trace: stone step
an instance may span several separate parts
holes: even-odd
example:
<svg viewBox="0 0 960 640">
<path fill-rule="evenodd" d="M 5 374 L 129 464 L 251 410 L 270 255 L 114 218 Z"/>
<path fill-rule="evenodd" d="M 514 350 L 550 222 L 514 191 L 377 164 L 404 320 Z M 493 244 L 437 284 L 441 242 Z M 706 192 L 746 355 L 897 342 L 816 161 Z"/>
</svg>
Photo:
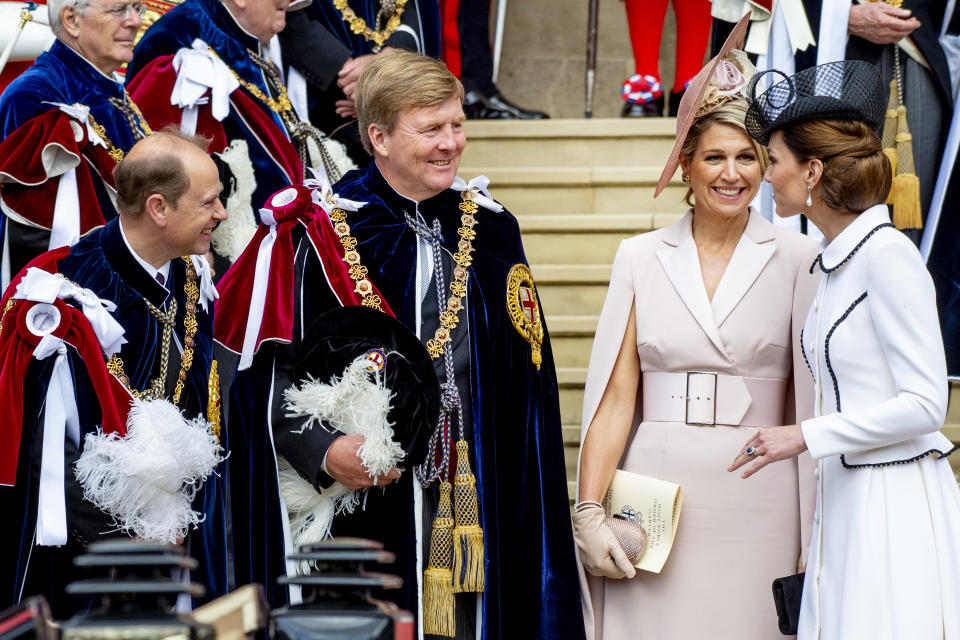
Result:
<svg viewBox="0 0 960 640">
<path fill-rule="evenodd" d="M 572 315 L 576 316 L 591 315 L 598 315 L 601 311 L 609 282 L 610 264 L 558 265 L 533 265 L 532 269 L 537 288 L 548 322 L 551 317 Z"/>
<path fill-rule="evenodd" d="M 662 169 L 657 166 L 611 167 L 607 166 L 560 167 L 498 166 L 463 165 L 459 173 L 465 179 L 484 174 L 492 181 L 489 188 L 492 195 L 518 217 L 537 214 L 564 215 L 589 213 L 598 214 L 628 214 L 640 211 L 655 214 L 681 214 L 687 208 L 682 199 L 687 189 L 676 174 L 659 198 L 652 197 Z"/>
<path fill-rule="evenodd" d="M 629 120 L 619 119 L 565 120 L 561 119 L 533 122 L 515 121 L 467 121 L 466 128 L 468 142 L 463 155 L 463 164 L 473 166 L 504 166 L 539 167 L 629 166 L 637 164 L 637 159 L 640 155 L 650 164 L 663 165 L 674 143 L 676 119 L 655 118 Z M 475 174 L 461 173 L 464 177 Z"/>
<path fill-rule="evenodd" d="M 621 240 L 673 222 L 680 214 L 574 214 L 566 216 L 542 215 L 528 215 L 519 217 L 525 252 L 528 260 L 532 264 L 611 263 Z"/>
</svg>

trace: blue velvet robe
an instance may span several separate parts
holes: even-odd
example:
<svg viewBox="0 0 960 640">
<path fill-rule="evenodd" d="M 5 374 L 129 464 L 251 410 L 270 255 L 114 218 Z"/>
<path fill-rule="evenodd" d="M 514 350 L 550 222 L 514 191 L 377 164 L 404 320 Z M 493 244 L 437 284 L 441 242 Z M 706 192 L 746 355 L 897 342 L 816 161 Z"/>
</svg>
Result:
<svg viewBox="0 0 960 640">
<path fill-rule="evenodd" d="M 82 552 L 87 543 L 97 541 L 89 533 L 117 535 L 108 518 L 85 500 L 70 468 L 66 474 L 68 544 L 62 547 L 33 546 L 37 514 L 38 462 L 42 441 L 42 411 L 54 358 L 31 361 L 25 388 L 24 415 L 16 484 L 12 487 L 0 487 L 0 510 L 9 517 L 8 539 L 0 556 L 0 609 L 30 595 L 41 592 L 51 603 L 55 617 L 65 618 L 85 603 L 69 601 L 64 594 L 65 585 L 83 575 L 72 564 L 72 557 Z M 146 310 L 144 298 L 159 308 L 170 295 L 177 301 L 175 335 L 183 345 L 186 298 L 183 288 L 186 281 L 184 262 L 178 258 L 171 262 L 169 285 L 171 293 L 152 279 L 125 246 L 117 219 L 81 239 L 58 265 L 60 274 L 118 306 L 112 315 L 124 327 L 126 341 L 119 354 L 134 389 L 143 389 L 159 374 L 162 324 Z M 204 514 L 205 520 L 187 536 L 189 553 L 201 563 L 190 577 L 206 587 L 208 600 L 224 594 L 229 589 L 224 464 L 207 479 L 192 507 Z M 208 380 L 213 355 L 212 343 L 213 313 L 204 311 L 198 302 L 193 365 L 188 374 L 178 407 L 189 418 L 207 412 Z M 77 460 L 86 433 L 95 432 L 101 421 L 101 409 L 82 360 L 73 348 L 68 350 L 80 422 L 81 442 L 79 451 L 68 439 L 65 445 L 65 461 Z M 176 345 L 171 344 L 170 366 L 179 372 L 180 360 Z M 221 431 L 221 444 L 227 449 L 226 430 Z"/>
<path fill-rule="evenodd" d="M 187 0 L 165 14 L 147 30 L 135 49 L 133 59 L 128 68 L 127 77 L 132 79 L 149 63 L 157 57 L 174 54 L 183 47 L 190 47 L 196 37 L 207 43 L 225 63 L 245 81 L 252 83 L 267 95 L 271 95 L 261 71 L 249 58 L 247 50 L 260 53 L 260 44 L 256 39 L 242 30 L 223 4 L 217 0 Z M 222 122 L 228 141 L 240 138 L 247 141 L 257 185 L 251 202 L 256 207 L 276 191 L 289 185 L 289 179 L 258 141 L 257 132 L 250 130 L 244 121 L 232 110 Z M 280 117 L 258 100 L 257 104 L 276 124 L 283 136 L 289 138 Z M 269 57 L 264 49 L 262 57 Z"/>
<path fill-rule="evenodd" d="M 531 361 L 531 347 L 515 328 L 507 314 L 507 276 L 513 265 L 526 263 L 517 220 L 507 211 L 495 213 L 481 207 L 476 215 L 473 263 L 469 269 L 467 307 L 470 332 L 470 404 L 472 411 L 471 463 L 477 477 L 486 559 L 486 587 L 483 595 L 482 620 L 483 638 L 584 638 L 584 631 L 568 501 L 557 383 L 549 337 L 544 330 L 540 370 Z M 368 203 L 359 212 L 349 214 L 348 222 L 369 275 L 401 321 L 416 331 L 417 236 L 404 220 L 403 211 L 413 214 L 413 202 L 395 193 L 374 163 L 367 170 L 349 172 L 333 189 L 343 198 Z M 457 253 L 460 193 L 449 189 L 419 204 L 417 209 L 429 226 L 436 217 L 441 221 L 444 251 Z"/>
<path fill-rule="evenodd" d="M 77 103 L 87 106 L 96 122 L 103 125 L 107 137 L 114 146 L 126 152 L 146 133 L 138 128 L 133 131 L 123 112 L 109 103 L 110 98 L 125 100 L 123 83 L 105 75 L 63 42 L 56 40 L 49 50 L 40 55 L 32 66 L 17 78 L 5 89 L 0 98 L 0 139 L 4 138 L 27 121 L 56 107 L 45 102 L 61 103 L 71 105 Z M 105 220 L 115 218 L 117 213 L 102 182 L 95 181 L 99 205 Z M 0 222 L 5 218 L 0 212 Z"/>
</svg>

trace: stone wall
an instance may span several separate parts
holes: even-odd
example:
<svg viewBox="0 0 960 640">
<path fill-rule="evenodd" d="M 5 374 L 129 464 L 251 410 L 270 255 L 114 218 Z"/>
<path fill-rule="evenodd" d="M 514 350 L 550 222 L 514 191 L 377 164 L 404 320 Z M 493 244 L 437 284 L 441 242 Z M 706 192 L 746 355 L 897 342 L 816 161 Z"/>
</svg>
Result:
<svg viewBox="0 0 960 640">
<path fill-rule="evenodd" d="M 586 36 L 589 4 L 587 0 L 508 0 L 506 22 L 498 85 L 505 96 L 523 106 L 545 110 L 554 118 L 583 118 L 585 102 Z M 634 71 L 634 67 L 623 0 L 600 0 L 599 11 L 597 78 L 594 97 L 594 117 L 618 117 L 622 101 L 619 94 L 622 81 Z M 661 75 L 665 82 L 672 82 L 674 69 L 675 24 L 672 9 L 668 9 L 661 47 Z"/>
</svg>

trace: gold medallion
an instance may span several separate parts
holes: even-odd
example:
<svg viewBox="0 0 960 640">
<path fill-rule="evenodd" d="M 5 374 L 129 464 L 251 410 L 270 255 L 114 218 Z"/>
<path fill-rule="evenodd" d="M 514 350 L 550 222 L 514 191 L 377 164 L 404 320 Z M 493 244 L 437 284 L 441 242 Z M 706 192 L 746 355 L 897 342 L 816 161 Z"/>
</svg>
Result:
<svg viewBox="0 0 960 640">
<path fill-rule="evenodd" d="M 531 346 L 531 358 L 538 371 L 542 362 L 541 348 L 544 332 L 537 294 L 531 271 L 526 264 L 516 264 L 511 269 L 507 278 L 507 311 L 514 326 L 518 332 Z"/>
</svg>

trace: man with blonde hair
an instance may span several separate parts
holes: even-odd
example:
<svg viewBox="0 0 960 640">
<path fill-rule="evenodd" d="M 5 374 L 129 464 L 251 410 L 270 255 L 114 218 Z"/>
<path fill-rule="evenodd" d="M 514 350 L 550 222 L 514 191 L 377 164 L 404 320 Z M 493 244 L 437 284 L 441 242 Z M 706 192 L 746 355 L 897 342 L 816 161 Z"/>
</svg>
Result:
<svg viewBox="0 0 960 640">
<path fill-rule="evenodd" d="M 426 458 L 403 470 L 395 485 L 393 509 L 363 511 L 333 520 L 333 535 L 359 535 L 378 539 L 397 554 L 406 581 L 402 605 L 416 612 L 423 633 L 458 638 L 583 638 L 583 631 L 566 486 L 556 374 L 536 287 L 526 262 L 516 219 L 490 196 L 484 176 L 465 182 L 456 176 L 465 141 L 462 85 L 439 61 L 406 51 L 376 58 L 357 81 L 356 102 L 362 142 L 374 159 L 367 170 L 350 172 L 322 198 L 339 241 L 342 257 L 365 305 L 391 312 L 423 341 L 441 383 L 443 402 Z M 321 456 L 299 463 L 299 475 L 315 479 L 322 471 Z M 326 471 L 337 478 L 333 447 L 326 454 Z M 356 455 L 347 450 L 344 460 L 356 461 Z"/>
</svg>

